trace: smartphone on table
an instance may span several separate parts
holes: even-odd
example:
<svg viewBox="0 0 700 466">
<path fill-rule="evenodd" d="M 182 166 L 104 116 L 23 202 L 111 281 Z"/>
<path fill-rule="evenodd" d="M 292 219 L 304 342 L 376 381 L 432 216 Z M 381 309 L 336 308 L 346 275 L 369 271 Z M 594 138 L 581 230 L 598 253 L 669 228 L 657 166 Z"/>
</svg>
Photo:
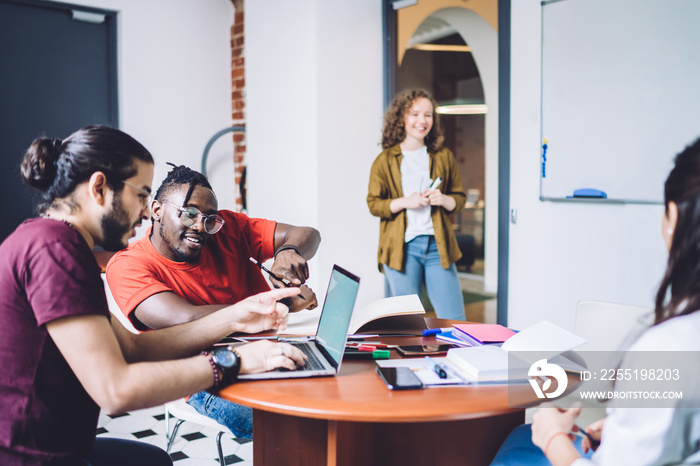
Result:
<svg viewBox="0 0 700 466">
<path fill-rule="evenodd" d="M 377 367 L 376 370 L 389 389 L 396 390 L 423 389 L 423 384 L 410 368 L 406 367 Z"/>
<path fill-rule="evenodd" d="M 422 345 L 400 346 L 396 348 L 402 355 L 407 356 L 415 356 L 438 355 L 445 355 L 449 349 L 454 347 L 454 345 L 448 344 L 436 344 L 432 345 Z"/>
</svg>

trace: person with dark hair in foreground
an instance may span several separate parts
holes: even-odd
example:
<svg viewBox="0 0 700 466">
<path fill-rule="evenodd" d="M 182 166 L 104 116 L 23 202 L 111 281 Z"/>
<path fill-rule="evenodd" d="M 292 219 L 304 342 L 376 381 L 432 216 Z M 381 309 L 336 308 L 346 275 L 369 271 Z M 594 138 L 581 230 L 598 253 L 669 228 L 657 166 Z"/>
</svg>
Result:
<svg viewBox="0 0 700 466">
<path fill-rule="evenodd" d="M 110 315 L 98 264 L 91 249 L 96 245 L 112 251 L 123 248 L 147 214 L 153 171 L 153 157 L 143 146 L 122 131 L 106 127 L 86 127 L 64 140 L 42 138 L 33 142 L 20 166 L 24 181 L 44 195 L 38 209 L 41 217 L 26 220 L 0 246 L 0 296 L 0 394 L 0 464 L 4 465 L 158 465 L 173 464 L 166 452 L 139 442 L 95 438 L 99 408 L 111 414 L 158 405 L 198 391 L 232 383 L 238 373 L 257 372 L 304 363 L 305 356 L 293 346 L 265 341 L 201 353 L 227 334 L 237 331 L 256 332 L 284 326 L 288 308 L 276 301 L 300 292 L 296 287 L 259 294 L 195 322 L 141 335 L 132 334 Z"/>
<path fill-rule="evenodd" d="M 309 275 L 307 260 L 315 255 L 321 239 L 318 231 L 310 227 L 299 227 L 264 219 L 250 218 L 243 214 L 219 209 L 217 199 L 206 177 L 186 166 L 174 166 L 157 191 L 151 204 L 153 226 L 145 236 L 114 256 L 107 265 L 106 273 L 109 286 L 118 305 L 138 330 L 157 329 L 195 320 L 233 303 L 270 288 L 261 271 L 251 258 L 260 263 L 274 257 L 271 271 L 278 277 L 300 288 L 300 293 L 289 298 L 290 311 L 316 307 L 316 295 L 304 283 Z M 204 390 L 190 397 L 188 402 L 200 412 L 227 426 L 237 437 L 252 438 L 252 409 L 223 400 Z M 274 287 L 285 287 L 283 283 L 271 278 Z"/>
<path fill-rule="evenodd" d="M 653 367 L 647 355 L 651 352 L 671 352 L 667 359 L 681 361 L 677 384 L 659 383 L 656 387 L 683 393 L 681 398 L 669 400 L 661 407 L 650 402 L 648 407 L 615 407 L 616 400 L 624 397 L 613 397 L 606 417 L 589 425 L 585 430 L 600 445 L 594 453 L 588 436 L 576 448 L 572 440 L 576 419 L 582 409 L 578 405 L 565 410 L 547 402 L 534 414 L 532 425 L 518 426 L 507 438 L 491 466 L 532 465 L 576 466 L 591 465 L 617 466 L 622 465 L 700 464 L 700 371 L 696 368 L 700 343 L 700 138 L 676 156 L 675 165 L 665 183 L 665 206 L 661 231 L 669 255 L 666 270 L 656 297 L 654 324 L 637 339 L 625 355 L 618 371 L 625 376 L 615 381 L 615 393 L 629 393 L 639 388 L 641 379 L 636 379 L 631 375 L 645 371 L 670 369 L 666 367 Z"/>
</svg>

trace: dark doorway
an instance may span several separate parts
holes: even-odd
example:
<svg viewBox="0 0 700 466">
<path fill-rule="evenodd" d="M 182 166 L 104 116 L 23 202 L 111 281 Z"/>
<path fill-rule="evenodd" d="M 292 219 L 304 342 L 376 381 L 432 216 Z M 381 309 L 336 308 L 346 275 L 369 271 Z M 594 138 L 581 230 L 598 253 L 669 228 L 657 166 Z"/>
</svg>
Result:
<svg viewBox="0 0 700 466">
<path fill-rule="evenodd" d="M 97 124 L 118 127 L 118 113 L 116 67 L 116 12 L 67 4 L 30 0 L 0 0 L 0 142 L 0 198 L 5 205 L 3 220 L 0 224 L 0 241 L 6 237 L 24 220 L 36 215 L 34 208 L 37 194 L 22 183 L 19 168 L 24 152 L 34 139 L 41 136 L 64 138 L 83 126 Z"/>
</svg>

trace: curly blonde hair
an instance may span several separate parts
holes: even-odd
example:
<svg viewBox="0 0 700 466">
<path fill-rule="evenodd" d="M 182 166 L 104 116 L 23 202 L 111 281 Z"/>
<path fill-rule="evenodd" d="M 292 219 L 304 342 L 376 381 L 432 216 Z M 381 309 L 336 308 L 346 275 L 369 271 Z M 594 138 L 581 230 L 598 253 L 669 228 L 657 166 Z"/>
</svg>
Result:
<svg viewBox="0 0 700 466">
<path fill-rule="evenodd" d="M 384 123 L 382 133 L 382 147 L 385 149 L 392 147 L 402 142 L 406 138 L 405 123 L 404 117 L 409 111 L 416 99 L 423 98 L 429 99 L 433 107 L 433 125 L 424 142 L 430 152 L 435 153 L 441 149 L 444 139 L 439 123 L 439 117 L 436 111 L 437 103 L 426 89 L 409 89 L 401 92 L 394 97 L 387 110 L 384 117 Z"/>
</svg>

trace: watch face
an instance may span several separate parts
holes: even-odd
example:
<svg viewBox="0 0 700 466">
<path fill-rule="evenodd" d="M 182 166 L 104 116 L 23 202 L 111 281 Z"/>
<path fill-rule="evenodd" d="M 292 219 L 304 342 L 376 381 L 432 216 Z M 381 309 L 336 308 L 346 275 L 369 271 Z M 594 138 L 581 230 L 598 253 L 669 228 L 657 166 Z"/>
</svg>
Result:
<svg viewBox="0 0 700 466">
<path fill-rule="evenodd" d="M 231 351 L 227 349 L 220 349 L 222 350 L 217 350 L 213 352 L 213 356 L 216 362 L 223 367 L 230 368 L 235 364 L 236 360 L 236 355 Z"/>
</svg>

